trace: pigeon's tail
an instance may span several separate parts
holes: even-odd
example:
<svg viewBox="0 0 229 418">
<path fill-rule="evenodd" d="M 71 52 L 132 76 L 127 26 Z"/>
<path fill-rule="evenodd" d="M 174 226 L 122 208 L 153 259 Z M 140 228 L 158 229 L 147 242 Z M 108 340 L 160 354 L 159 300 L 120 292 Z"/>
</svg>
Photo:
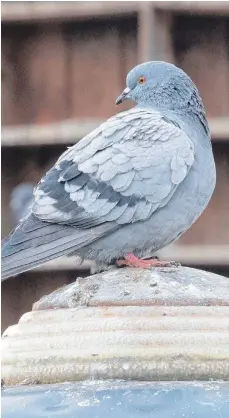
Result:
<svg viewBox="0 0 229 418">
<path fill-rule="evenodd" d="M 85 230 L 58 224 L 51 224 L 46 222 L 42 222 L 33 215 L 29 215 L 15 230 L 10 236 L 3 241 L 2 246 L 2 264 L 1 277 L 2 281 L 8 278 L 29 270 L 41 265 L 49 261 L 71 253 L 91 243 L 104 235 L 110 230 L 109 225 L 104 224 L 92 229 Z"/>
</svg>

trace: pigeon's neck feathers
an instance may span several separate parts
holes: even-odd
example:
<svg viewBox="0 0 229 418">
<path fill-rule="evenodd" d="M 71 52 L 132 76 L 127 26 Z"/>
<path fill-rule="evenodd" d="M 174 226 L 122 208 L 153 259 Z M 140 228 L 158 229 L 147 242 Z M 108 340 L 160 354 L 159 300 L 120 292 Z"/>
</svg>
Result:
<svg viewBox="0 0 229 418">
<path fill-rule="evenodd" d="M 187 77 L 186 79 L 182 79 L 182 82 L 178 83 L 172 80 L 171 79 L 169 85 L 166 81 L 157 86 L 154 91 L 152 90 L 145 94 L 136 104 L 140 107 L 158 110 L 164 114 L 172 114 L 177 117 L 195 121 L 209 138 L 210 134 L 205 111 L 202 100 L 196 87 L 190 78 Z"/>
</svg>

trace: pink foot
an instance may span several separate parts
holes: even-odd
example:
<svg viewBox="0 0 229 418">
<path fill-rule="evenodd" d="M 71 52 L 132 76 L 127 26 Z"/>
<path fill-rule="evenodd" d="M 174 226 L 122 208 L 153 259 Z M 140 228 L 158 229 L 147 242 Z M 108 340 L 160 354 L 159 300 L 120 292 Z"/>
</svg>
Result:
<svg viewBox="0 0 229 418">
<path fill-rule="evenodd" d="M 130 253 L 125 256 L 123 260 L 117 260 L 116 263 L 119 266 L 128 266 L 138 268 L 148 269 L 152 267 L 167 267 L 176 266 L 180 264 L 174 262 L 168 261 L 161 261 L 156 258 L 149 259 L 145 260 L 143 259 L 139 259 L 132 254 Z"/>
</svg>

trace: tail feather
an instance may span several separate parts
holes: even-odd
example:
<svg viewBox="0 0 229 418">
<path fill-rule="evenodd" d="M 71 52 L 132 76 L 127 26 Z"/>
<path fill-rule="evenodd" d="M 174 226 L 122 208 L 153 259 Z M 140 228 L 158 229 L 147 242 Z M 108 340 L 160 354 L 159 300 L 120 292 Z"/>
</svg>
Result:
<svg viewBox="0 0 229 418">
<path fill-rule="evenodd" d="M 4 240 L 2 250 L 2 265 L 1 276 L 2 280 L 6 279 L 39 266 L 49 261 L 71 253 L 91 243 L 111 231 L 115 229 L 115 225 L 111 223 L 107 223 L 90 229 L 81 229 L 55 224 L 49 224 L 46 222 L 40 221 L 39 229 L 37 219 L 31 214 L 27 219 L 22 222 L 19 226 L 8 238 Z M 35 229 L 32 229 L 33 218 Z M 31 226 L 28 228 L 28 221 Z"/>
<path fill-rule="evenodd" d="M 43 254 L 43 257 L 38 257 L 37 260 L 32 262 L 30 261 L 28 251 L 25 255 L 25 257 L 24 261 L 17 264 L 12 267 L 9 262 L 9 264 L 5 266 L 4 259 L 2 263 L 1 276 L 1 280 L 3 281 L 9 278 L 25 272 L 30 270 L 36 267 L 38 267 L 45 263 L 68 254 L 70 250 L 65 250 L 55 253 L 55 252 L 48 256 L 48 257 Z"/>
</svg>

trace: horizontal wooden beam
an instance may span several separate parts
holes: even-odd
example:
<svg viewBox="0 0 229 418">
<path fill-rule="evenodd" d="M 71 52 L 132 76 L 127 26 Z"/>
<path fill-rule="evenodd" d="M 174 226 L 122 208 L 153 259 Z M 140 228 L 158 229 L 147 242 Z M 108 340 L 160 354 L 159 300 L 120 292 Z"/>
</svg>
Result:
<svg viewBox="0 0 229 418">
<path fill-rule="evenodd" d="M 81 265 L 77 265 L 77 261 L 75 257 L 61 257 L 61 258 L 54 260 L 51 261 L 32 270 L 30 271 L 33 272 L 58 271 L 72 271 L 70 270 L 81 271 L 90 270 L 93 264 L 93 262 L 85 260 Z"/>
<path fill-rule="evenodd" d="M 174 244 L 158 252 L 158 256 L 163 259 L 176 261 L 182 264 L 193 265 L 200 265 L 229 266 L 229 245 L 189 245 L 183 246 L 176 244 Z M 35 272 L 75 270 L 76 271 L 84 270 L 88 270 L 92 267 L 94 262 L 86 261 L 79 266 L 77 266 L 77 262 L 75 258 L 63 257 L 45 264 L 31 271 Z"/>
<path fill-rule="evenodd" d="M 214 117 L 216 118 L 211 118 L 209 119 L 209 123 L 211 134 L 212 140 L 216 140 L 221 141 L 223 140 L 228 141 L 229 139 L 229 117 Z"/>
<path fill-rule="evenodd" d="M 229 245 L 181 245 L 174 243 L 164 249 L 159 251 L 158 254 L 162 259 L 172 260 L 182 263 L 180 264 L 194 265 L 229 266 Z"/>
<path fill-rule="evenodd" d="M 102 120 L 94 119 L 89 120 L 85 119 L 83 120 L 68 120 L 50 124 L 38 125 L 33 124 L 29 125 L 22 125 L 2 128 L 2 146 L 30 146 L 45 145 L 68 144 L 77 142 L 103 122 Z"/>
<path fill-rule="evenodd" d="M 3 23 L 12 22 L 48 21 L 53 20 L 82 20 L 100 18 L 110 18 L 113 16 L 122 16 L 136 14 L 139 6 L 139 2 L 125 1 L 119 2 L 117 6 L 117 1 L 88 1 L 84 2 L 80 1 L 76 2 L 72 1 L 58 2 L 54 1 L 42 2 L 35 1 L 35 2 L 24 1 L 18 2 L 11 2 L 3 1 L 1 6 L 1 17 Z"/>
<path fill-rule="evenodd" d="M 2 146 L 32 146 L 45 145 L 68 144 L 74 144 L 98 126 L 104 120 L 96 119 L 89 119 L 79 120 L 73 119 L 75 120 L 67 120 L 56 123 L 40 125 L 30 124 L 32 125 L 7 126 L 2 128 Z M 229 117 L 223 118 L 211 118 L 209 121 L 212 139 L 214 141 L 225 141 L 229 140 Z"/>
<path fill-rule="evenodd" d="M 3 1 L 1 5 L 1 17 L 3 23 L 12 22 L 24 22 L 58 20 L 81 20 L 99 18 L 110 18 L 113 16 L 121 16 L 137 14 L 140 9 L 143 2 L 139 1 L 122 1 L 117 3 L 116 1 L 99 1 L 75 2 L 71 1 L 59 2 L 54 1 L 42 2 L 31 2 L 27 1 L 15 2 L 11 2 Z M 229 2 L 225 1 L 179 1 L 151 1 L 152 8 L 169 12 L 187 14 L 206 14 L 229 15 Z"/>
<path fill-rule="evenodd" d="M 169 11 L 174 13 L 185 14 L 190 14 L 213 15 L 229 15 L 229 1 L 156 1 L 152 2 L 155 8 L 159 10 Z"/>
</svg>

